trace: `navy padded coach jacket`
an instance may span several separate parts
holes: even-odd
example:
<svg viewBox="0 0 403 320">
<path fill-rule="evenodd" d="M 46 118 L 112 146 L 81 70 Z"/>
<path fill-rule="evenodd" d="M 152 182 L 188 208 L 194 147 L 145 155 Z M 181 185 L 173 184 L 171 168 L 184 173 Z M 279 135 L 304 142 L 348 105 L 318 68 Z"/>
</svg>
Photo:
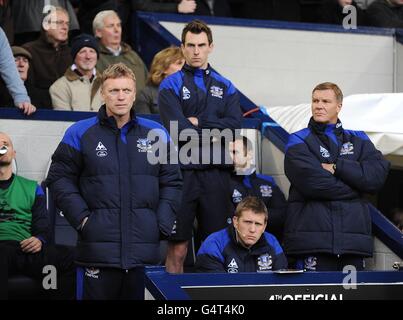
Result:
<svg viewBox="0 0 403 320">
<path fill-rule="evenodd" d="M 163 130 L 164 142 L 168 148 L 171 142 L 166 130 L 156 122 L 136 117 L 134 111 L 131 112 L 132 120 L 120 129 L 116 125 L 115 119 L 106 115 L 105 106 L 101 106 L 97 116 L 75 123 L 68 129 L 53 156 L 47 182 L 54 196 L 57 205 L 62 211 L 68 221 L 79 233 L 77 262 L 82 265 L 114 267 L 126 269 L 145 264 L 154 264 L 159 262 L 159 243 L 160 233 L 170 236 L 181 197 L 181 179 L 179 166 L 172 164 L 151 164 L 146 157 L 152 147 L 151 141 L 147 139 L 148 132 L 153 129 Z M 89 218 L 81 231 L 79 227 L 85 216 Z"/>
<path fill-rule="evenodd" d="M 295 133 L 290 136 L 285 156 L 285 172 L 291 183 L 284 238 L 284 248 L 287 254 L 326 253 L 338 255 L 347 254 L 352 254 L 371 257 L 373 249 L 370 214 L 367 200 L 363 199 L 363 194 L 377 192 L 383 185 L 386 179 L 390 164 L 375 147 L 364 132 L 358 131 L 344 130 L 340 122 L 336 124 L 322 125 L 315 122 L 311 119 L 309 127 Z M 334 175 L 322 168 L 321 163 L 336 163 L 336 170 Z"/>
</svg>

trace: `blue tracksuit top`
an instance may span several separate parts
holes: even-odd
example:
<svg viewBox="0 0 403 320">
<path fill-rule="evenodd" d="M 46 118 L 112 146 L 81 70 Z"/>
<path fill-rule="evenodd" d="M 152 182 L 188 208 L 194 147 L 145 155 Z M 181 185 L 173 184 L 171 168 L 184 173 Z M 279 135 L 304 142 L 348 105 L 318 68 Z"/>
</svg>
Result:
<svg viewBox="0 0 403 320">
<path fill-rule="evenodd" d="M 239 96 L 237 91 L 231 82 L 214 71 L 209 66 L 205 70 L 191 67 L 186 64 L 181 70 L 171 75 L 164 79 L 159 88 L 158 104 L 162 121 L 165 127 L 170 130 L 170 121 L 177 121 L 179 134 L 186 129 L 193 129 L 196 134 L 201 136 L 203 129 L 216 129 L 220 130 L 229 129 L 234 130 L 242 127 L 242 114 L 239 102 Z M 190 163 L 192 164 L 181 164 L 181 169 L 205 169 L 203 168 L 214 166 L 211 160 L 210 164 L 205 165 Z M 194 126 L 187 118 L 195 116 L 198 120 L 198 127 Z M 204 148 L 213 148 L 209 142 L 200 149 L 200 158 Z M 174 133 L 170 131 L 172 137 L 175 141 Z M 221 156 L 224 156 L 224 147 L 222 151 Z M 179 143 L 180 148 L 185 143 Z"/>
<path fill-rule="evenodd" d="M 154 129 L 159 129 L 169 154 L 170 137 L 164 128 L 156 122 L 137 117 L 132 109 L 131 121 L 119 129 L 114 118 L 107 116 L 105 106 L 101 106 L 97 116 L 75 123 L 68 129 L 53 156 L 47 182 L 54 196 L 56 203 L 72 226 L 78 230 L 79 236 L 77 248 L 78 263 L 83 265 L 129 269 L 135 266 L 159 263 L 159 242 L 161 234 L 169 236 L 172 230 L 178 208 L 180 204 L 182 182 L 179 166 L 174 164 L 151 163 L 146 156 L 153 150 L 153 141 L 149 140 L 148 133 Z M 79 228 L 84 216 L 89 218 L 81 231 Z"/>
<path fill-rule="evenodd" d="M 253 246 L 248 249 L 237 243 L 235 227 L 231 225 L 226 228 L 210 235 L 202 244 L 197 255 L 196 266 L 197 272 L 215 272 L 219 273 L 224 272 L 230 273 L 247 272 L 267 272 L 287 268 L 287 260 L 281 247 L 276 238 L 268 232 L 264 232 L 259 240 Z"/>
</svg>

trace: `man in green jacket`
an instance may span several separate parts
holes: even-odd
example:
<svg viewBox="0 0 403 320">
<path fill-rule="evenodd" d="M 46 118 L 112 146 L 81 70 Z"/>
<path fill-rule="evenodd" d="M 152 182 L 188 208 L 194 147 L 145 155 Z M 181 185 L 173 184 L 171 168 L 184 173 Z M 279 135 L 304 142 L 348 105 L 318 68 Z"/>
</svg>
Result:
<svg viewBox="0 0 403 320">
<path fill-rule="evenodd" d="M 46 207 L 46 197 L 41 187 L 34 181 L 13 174 L 12 164 L 16 154 L 10 137 L 4 133 L 0 132 L 0 276 L 0 287 L 6 288 L 7 275 L 22 274 L 37 279 L 42 283 L 42 279 L 47 275 L 47 270 L 54 269 L 57 282 L 51 288 L 56 290 L 48 290 L 52 297 L 63 298 L 74 298 L 74 252 L 70 247 L 49 245 L 50 240 L 50 230 L 49 219 Z M 4 290 L 0 291 L 0 300 L 4 295 Z"/>
</svg>

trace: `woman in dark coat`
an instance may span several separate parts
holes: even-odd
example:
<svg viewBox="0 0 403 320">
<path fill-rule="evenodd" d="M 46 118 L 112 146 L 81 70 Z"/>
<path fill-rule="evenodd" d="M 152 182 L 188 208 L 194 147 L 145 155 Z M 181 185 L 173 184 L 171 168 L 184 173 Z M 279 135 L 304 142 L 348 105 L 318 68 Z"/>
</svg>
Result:
<svg viewBox="0 0 403 320">
<path fill-rule="evenodd" d="M 151 65 L 146 87 L 138 94 L 135 104 L 135 110 L 137 114 L 159 114 L 159 111 L 157 102 L 159 85 L 167 76 L 180 70 L 184 64 L 184 58 L 181 49 L 178 47 L 169 47 L 159 52 L 155 55 Z"/>
</svg>

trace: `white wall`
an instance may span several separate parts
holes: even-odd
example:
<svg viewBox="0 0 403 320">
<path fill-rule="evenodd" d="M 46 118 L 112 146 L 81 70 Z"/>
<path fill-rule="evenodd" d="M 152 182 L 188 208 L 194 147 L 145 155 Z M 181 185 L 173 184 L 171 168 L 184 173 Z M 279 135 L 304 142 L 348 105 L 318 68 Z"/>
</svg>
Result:
<svg viewBox="0 0 403 320">
<path fill-rule="evenodd" d="M 272 176 L 283 193 L 288 198 L 290 183 L 284 172 L 284 154 L 271 142 L 265 137 L 262 142 L 261 152 L 262 156 L 261 167 L 261 173 Z"/>
<path fill-rule="evenodd" d="M 345 95 L 360 93 L 370 93 L 393 92 L 393 50 L 394 40 L 392 36 L 384 36 L 357 34 L 274 29 L 264 28 L 240 27 L 211 25 L 215 47 L 210 60 L 213 67 L 219 72 L 230 79 L 238 88 L 258 105 L 274 106 L 281 105 L 292 105 L 310 101 L 310 94 L 314 86 L 320 82 L 331 81 L 340 85 Z M 164 27 L 179 39 L 184 23 L 161 22 Z"/>
<path fill-rule="evenodd" d="M 372 258 L 366 259 L 366 266 L 367 270 L 377 270 L 375 271 L 384 270 L 390 270 L 388 271 L 394 270 L 392 265 L 396 262 L 401 262 L 401 259 L 387 247 L 378 238 L 374 238 L 374 253 Z"/>
<path fill-rule="evenodd" d="M 17 152 L 17 160 L 18 174 L 27 178 L 35 180 L 40 183 L 45 178 L 45 174 L 50 158 L 63 136 L 66 129 L 72 124 L 71 122 L 49 121 L 19 120 L 0 119 L 0 131 L 7 133 L 11 138 L 14 144 L 14 147 Z"/>
</svg>

